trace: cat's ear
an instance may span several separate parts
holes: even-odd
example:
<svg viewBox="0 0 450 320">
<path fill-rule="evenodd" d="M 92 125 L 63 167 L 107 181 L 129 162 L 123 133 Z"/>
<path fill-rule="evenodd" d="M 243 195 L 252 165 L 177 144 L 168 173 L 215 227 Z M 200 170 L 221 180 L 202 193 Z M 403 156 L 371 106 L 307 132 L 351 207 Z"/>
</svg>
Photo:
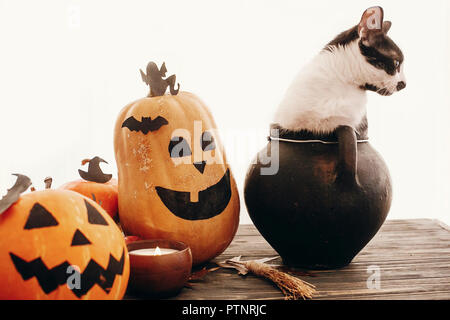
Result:
<svg viewBox="0 0 450 320">
<path fill-rule="evenodd" d="M 382 8 L 378 6 L 372 7 L 366 10 L 363 15 L 359 24 L 358 28 L 358 32 L 360 37 L 363 41 L 367 41 L 372 34 L 383 32 L 384 26 L 383 20 L 384 18 L 384 12 Z M 390 26 L 386 29 L 389 30 Z"/>
<path fill-rule="evenodd" d="M 386 21 L 384 22 L 383 23 L 382 30 L 384 34 L 387 34 L 391 28 L 392 24 L 392 22 L 390 21 Z"/>
</svg>

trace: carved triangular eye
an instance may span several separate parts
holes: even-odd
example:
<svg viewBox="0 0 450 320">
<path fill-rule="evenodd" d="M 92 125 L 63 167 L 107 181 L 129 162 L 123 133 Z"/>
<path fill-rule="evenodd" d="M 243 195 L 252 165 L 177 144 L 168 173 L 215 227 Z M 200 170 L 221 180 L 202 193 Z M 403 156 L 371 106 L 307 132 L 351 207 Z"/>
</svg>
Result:
<svg viewBox="0 0 450 320">
<path fill-rule="evenodd" d="M 109 224 L 108 223 L 104 218 L 97 210 L 97 209 L 88 202 L 85 200 L 84 199 L 87 210 L 88 217 L 88 221 L 90 224 L 103 225 L 107 226 Z"/>
<path fill-rule="evenodd" d="M 91 244 L 91 243 L 81 231 L 77 229 L 75 233 L 74 234 L 72 241 L 71 246 L 76 246 L 87 245 Z"/>
<path fill-rule="evenodd" d="M 24 229 L 31 229 L 48 227 L 55 226 L 59 224 L 58 222 L 50 212 L 41 205 L 39 203 L 35 203 L 30 212 L 29 216 L 25 225 Z"/>
</svg>

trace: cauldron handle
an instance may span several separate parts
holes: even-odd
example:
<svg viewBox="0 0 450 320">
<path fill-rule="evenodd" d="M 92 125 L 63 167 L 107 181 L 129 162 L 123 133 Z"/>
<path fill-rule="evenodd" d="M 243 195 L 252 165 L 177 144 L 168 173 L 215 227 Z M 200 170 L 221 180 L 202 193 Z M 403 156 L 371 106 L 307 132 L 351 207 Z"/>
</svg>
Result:
<svg viewBox="0 0 450 320">
<path fill-rule="evenodd" d="M 357 176 L 357 139 L 355 131 L 352 127 L 346 126 L 341 126 L 337 128 L 336 133 L 338 138 L 339 146 L 339 158 L 337 168 L 337 181 L 349 187 L 353 187 L 358 185 Z"/>
</svg>

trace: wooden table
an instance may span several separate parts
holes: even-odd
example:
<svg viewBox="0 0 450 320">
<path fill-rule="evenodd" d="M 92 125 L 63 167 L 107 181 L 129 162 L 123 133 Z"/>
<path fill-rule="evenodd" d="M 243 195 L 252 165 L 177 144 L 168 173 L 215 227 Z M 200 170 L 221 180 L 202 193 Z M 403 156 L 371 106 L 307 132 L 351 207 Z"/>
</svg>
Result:
<svg viewBox="0 0 450 320">
<path fill-rule="evenodd" d="M 348 267 L 333 271 L 313 271 L 315 277 L 305 276 L 299 278 L 316 285 L 318 292 L 314 299 L 450 299 L 450 229 L 441 222 L 434 220 L 392 220 L 386 222 L 379 233 Z M 193 288 L 184 288 L 180 294 L 173 299 L 192 299 L 233 300 L 240 299 L 285 299 L 278 288 L 269 282 L 251 275 L 245 277 L 239 276 L 234 270 L 220 269 L 208 274 L 193 284 Z M 243 260 L 257 259 L 277 256 L 277 254 L 252 225 L 241 225 L 232 243 L 226 251 L 213 261 L 220 261 L 241 255 Z M 372 273 L 368 273 L 369 266 L 378 266 L 380 273 L 380 289 L 367 289 L 367 280 Z M 282 259 L 278 258 L 270 263 L 280 264 Z"/>
</svg>

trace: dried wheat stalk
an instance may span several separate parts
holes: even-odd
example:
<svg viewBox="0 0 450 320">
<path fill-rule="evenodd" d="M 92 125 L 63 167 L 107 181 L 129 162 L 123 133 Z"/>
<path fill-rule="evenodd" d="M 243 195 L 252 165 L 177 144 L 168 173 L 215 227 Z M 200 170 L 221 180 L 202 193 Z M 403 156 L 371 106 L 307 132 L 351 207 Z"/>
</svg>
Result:
<svg viewBox="0 0 450 320">
<path fill-rule="evenodd" d="M 248 274 L 249 272 L 274 282 L 284 294 L 287 300 L 312 299 L 313 295 L 316 293 L 315 286 L 298 278 L 278 270 L 264 262 L 266 262 L 275 259 L 275 258 L 247 261 L 240 261 L 241 256 L 218 263 L 218 265 L 225 268 L 232 268 L 237 270 L 239 274 L 244 275 Z"/>
</svg>

